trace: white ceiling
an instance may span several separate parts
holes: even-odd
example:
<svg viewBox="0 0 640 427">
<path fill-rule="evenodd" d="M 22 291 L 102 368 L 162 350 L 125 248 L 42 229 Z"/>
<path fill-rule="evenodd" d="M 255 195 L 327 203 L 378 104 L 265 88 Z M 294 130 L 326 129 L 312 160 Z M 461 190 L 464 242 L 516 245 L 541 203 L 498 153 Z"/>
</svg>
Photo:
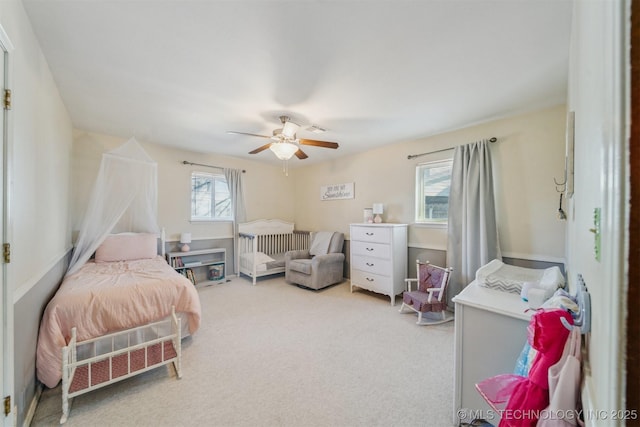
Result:
<svg viewBox="0 0 640 427">
<path fill-rule="evenodd" d="M 199 0 L 22 0 L 75 127 L 84 130 L 204 152 L 217 153 L 279 164 L 270 150 L 251 156 L 247 152 L 269 141 L 259 138 L 225 133 L 230 130 L 269 135 L 279 124 L 278 115 L 286 114 L 303 126 L 297 137 L 339 142 L 339 150 L 303 146 L 310 158 L 290 161 L 290 168 L 321 161 L 400 141 L 412 140 L 477 123 L 565 102 L 572 3 L 568 0 L 295 0 Z M 304 130 L 313 123 L 327 129 L 321 136 Z"/>
</svg>

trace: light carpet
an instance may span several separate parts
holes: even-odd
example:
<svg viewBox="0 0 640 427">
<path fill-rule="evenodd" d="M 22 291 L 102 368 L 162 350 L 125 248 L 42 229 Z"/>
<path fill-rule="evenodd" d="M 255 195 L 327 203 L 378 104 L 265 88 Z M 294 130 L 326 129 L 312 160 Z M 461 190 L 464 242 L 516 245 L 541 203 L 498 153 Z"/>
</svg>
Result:
<svg viewBox="0 0 640 427">
<path fill-rule="evenodd" d="M 388 297 L 361 290 L 350 293 L 348 281 L 320 291 L 307 290 L 286 283 L 281 276 L 261 281 L 254 287 L 246 278 L 235 278 L 228 282 L 199 288 L 203 312 L 201 329 L 193 336 L 183 340 L 182 379 L 177 379 L 173 368 L 163 367 L 75 398 L 72 403 L 67 426 L 194 426 L 447 426 L 452 424 L 453 388 L 453 322 L 435 326 L 417 326 L 415 313 L 399 314 L 400 298 L 394 307 L 390 305 Z M 61 414 L 61 392 L 60 386 L 43 392 L 31 426 L 58 425 Z"/>
</svg>

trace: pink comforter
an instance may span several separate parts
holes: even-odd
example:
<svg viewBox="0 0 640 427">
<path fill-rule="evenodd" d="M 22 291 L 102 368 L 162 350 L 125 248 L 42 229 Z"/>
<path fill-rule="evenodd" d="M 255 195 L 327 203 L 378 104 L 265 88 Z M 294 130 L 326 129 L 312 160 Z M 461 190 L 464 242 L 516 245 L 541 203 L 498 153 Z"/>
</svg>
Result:
<svg viewBox="0 0 640 427">
<path fill-rule="evenodd" d="M 190 333 L 194 333 L 199 327 L 201 315 L 201 307 L 198 293 L 190 281 L 172 269 L 162 257 L 151 259 L 102 263 L 89 262 L 76 272 L 66 277 L 55 295 L 46 307 L 40 327 L 37 349 L 36 366 L 38 379 L 48 387 L 54 388 L 61 379 L 61 350 L 69 341 L 72 327 L 76 327 L 78 341 L 94 338 L 109 333 L 142 325 L 165 318 L 171 313 L 171 307 L 175 306 L 176 313 L 183 313 L 187 315 Z"/>
</svg>

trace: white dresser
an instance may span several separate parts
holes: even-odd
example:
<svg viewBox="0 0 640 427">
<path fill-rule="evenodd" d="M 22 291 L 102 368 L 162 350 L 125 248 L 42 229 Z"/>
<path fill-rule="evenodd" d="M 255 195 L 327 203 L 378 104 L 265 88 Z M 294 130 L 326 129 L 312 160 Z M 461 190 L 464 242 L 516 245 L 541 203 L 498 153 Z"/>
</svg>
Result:
<svg viewBox="0 0 640 427">
<path fill-rule="evenodd" d="M 460 415 L 467 416 L 480 416 L 494 425 L 498 425 L 500 419 L 499 414 L 494 413 L 476 389 L 475 384 L 492 376 L 514 372 L 516 362 L 527 340 L 527 327 L 534 312 L 521 299 L 519 295 L 490 289 L 480 286 L 474 281 L 453 298 L 455 305 L 455 334 L 454 355 L 455 363 L 453 424 L 457 426 L 462 421 L 470 422 L 470 419 L 460 419 Z"/>
<path fill-rule="evenodd" d="M 394 224 L 390 223 L 374 224 L 350 224 L 350 271 L 351 293 L 354 286 L 389 296 L 393 306 L 395 303 L 395 296 L 406 290 L 404 280 L 407 276 L 407 224 Z"/>
</svg>

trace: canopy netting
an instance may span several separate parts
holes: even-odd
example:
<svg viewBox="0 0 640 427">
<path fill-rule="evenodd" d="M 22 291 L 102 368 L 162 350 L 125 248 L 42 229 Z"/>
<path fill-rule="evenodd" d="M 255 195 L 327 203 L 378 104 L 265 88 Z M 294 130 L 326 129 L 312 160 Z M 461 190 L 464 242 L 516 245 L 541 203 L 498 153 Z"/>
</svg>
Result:
<svg viewBox="0 0 640 427">
<path fill-rule="evenodd" d="M 79 234 L 67 274 L 71 274 L 86 262 L 110 233 L 133 232 L 158 233 L 159 229 L 157 222 L 157 163 L 149 156 L 135 139 L 131 139 L 118 148 L 103 154 L 97 178 L 91 193 L 87 210 Z"/>
</svg>

